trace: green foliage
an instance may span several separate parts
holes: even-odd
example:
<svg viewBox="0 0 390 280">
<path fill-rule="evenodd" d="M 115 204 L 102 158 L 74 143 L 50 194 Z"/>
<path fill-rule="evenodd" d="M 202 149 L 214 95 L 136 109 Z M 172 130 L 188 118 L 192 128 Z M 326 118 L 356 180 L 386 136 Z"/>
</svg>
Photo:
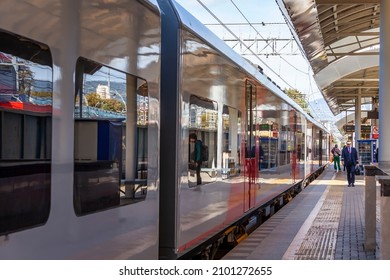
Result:
<svg viewBox="0 0 390 280">
<path fill-rule="evenodd" d="M 101 98 L 99 94 L 95 93 L 90 93 L 86 95 L 85 94 L 89 106 L 99 108 L 108 111 L 118 112 L 122 112 L 125 108 L 123 103 L 115 99 L 105 99 Z"/>
<path fill-rule="evenodd" d="M 308 103 L 304 94 L 295 89 L 285 89 L 285 93 L 299 105 L 306 113 L 310 114 L 310 111 L 308 107 Z"/>
<path fill-rule="evenodd" d="M 31 91 L 31 96 L 40 97 L 52 97 L 53 93 L 52 95 L 52 92 L 37 91 L 33 91 L 32 93 Z"/>
</svg>

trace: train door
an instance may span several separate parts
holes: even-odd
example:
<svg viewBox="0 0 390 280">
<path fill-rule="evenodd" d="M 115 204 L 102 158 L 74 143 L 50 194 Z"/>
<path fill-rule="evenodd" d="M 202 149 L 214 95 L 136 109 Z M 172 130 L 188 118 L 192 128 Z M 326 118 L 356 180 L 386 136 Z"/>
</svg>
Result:
<svg viewBox="0 0 390 280">
<path fill-rule="evenodd" d="M 256 86 L 247 80 L 245 86 L 245 100 L 246 122 L 246 130 L 244 150 L 245 159 L 244 170 L 244 211 L 248 211 L 250 209 L 254 206 L 255 198 L 255 188 L 258 175 L 259 161 L 259 142 L 257 138 L 256 131 L 256 125 L 257 111 L 255 110 L 256 106 Z"/>
<path fill-rule="evenodd" d="M 321 129 L 319 132 L 319 166 L 322 166 L 323 149 L 323 132 Z"/>
<path fill-rule="evenodd" d="M 295 183 L 297 178 L 297 167 L 298 169 L 297 162 L 297 120 L 297 116 L 295 112 L 293 112 L 293 123 L 291 127 L 292 129 L 291 134 L 292 132 L 292 145 L 291 164 L 291 169 L 292 179 L 293 183 Z"/>
</svg>

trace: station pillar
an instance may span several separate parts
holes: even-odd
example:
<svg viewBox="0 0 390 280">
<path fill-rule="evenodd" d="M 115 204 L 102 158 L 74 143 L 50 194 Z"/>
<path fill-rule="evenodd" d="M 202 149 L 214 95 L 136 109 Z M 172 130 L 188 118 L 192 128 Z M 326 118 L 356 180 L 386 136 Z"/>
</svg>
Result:
<svg viewBox="0 0 390 280">
<path fill-rule="evenodd" d="M 358 150 L 358 140 L 362 139 L 361 138 L 361 88 L 358 88 L 357 96 L 355 102 L 355 137 L 354 145 Z"/>
<path fill-rule="evenodd" d="M 390 118 L 390 79 L 388 78 L 390 75 L 390 1 L 385 0 L 381 0 L 380 31 L 380 69 L 379 92 L 379 142 L 381 146 L 379 150 L 379 167 L 387 173 L 390 174 L 390 141 L 389 143 L 390 135 L 390 127 L 387 122 Z"/>
<path fill-rule="evenodd" d="M 379 151 L 379 168 L 383 170 L 385 173 L 390 174 L 390 127 L 387 123 L 390 117 L 390 79 L 388 78 L 390 74 L 390 1 L 386 0 L 381 0 L 380 3 L 381 7 L 380 22 L 380 68 L 379 91 L 379 141 L 381 144 Z M 382 181 L 378 180 L 381 184 L 381 203 L 380 208 L 381 238 L 380 243 L 381 259 L 390 259 L 390 239 L 386 237 L 390 236 L 390 192 L 388 191 L 390 183 L 385 177 Z"/>
</svg>

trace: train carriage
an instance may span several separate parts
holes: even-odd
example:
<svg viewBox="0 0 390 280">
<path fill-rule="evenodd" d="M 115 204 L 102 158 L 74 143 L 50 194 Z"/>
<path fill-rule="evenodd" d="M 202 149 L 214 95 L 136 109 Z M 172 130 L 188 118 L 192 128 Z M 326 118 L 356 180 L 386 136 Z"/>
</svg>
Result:
<svg viewBox="0 0 390 280">
<path fill-rule="evenodd" d="M 160 177 L 161 187 L 160 214 L 160 258 L 173 258 L 197 255 L 201 258 L 212 258 L 221 244 L 226 242 L 235 243 L 246 236 L 248 232 L 297 193 L 312 174 L 323 167 L 322 155 L 326 155 L 329 144 L 326 138 L 327 132 L 294 103 L 284 92 L 254 66 L 233 51 L 179 5 L 160 1 L 162 12 L 162 54 L 161 147 L 175 147 L 175 150 L 162 148 L 160 153 L 162 165 Z M 207 158 L 197 163 L 193 161 L 193 154 L 197 152 L 196 143 L 190 139 L 195 135 L 208 150 Z M 194 166 L 200 166 L 200 173 Z"/>
<path fill-rule="evenodd" d="M 321 172 L 328 161 L 329 147 L 329 134 L 325 128 L 305 113 L 271 80 L 254 65 L 238 55 L 175 2 L 163 0 L 94 1 L 62 0 L 2 0 L 0 4 L 0 259 L 160 259 L 217 258 L 219 249 L 235 245 L 286 203 Z"/>
<path fill-rule="evenodd" d="M 158 255 L 158 177 L 160 50 L 161 32 L 159 10 L 156 1 L 48 1 L 4 1 L 0 2 L 0 54 L 8 59 L 1 64 L 0 84 L 8 86 L 0 89 L 1 148 L 0 203 L 0 259 L 156 259 Z"/>
</svg>

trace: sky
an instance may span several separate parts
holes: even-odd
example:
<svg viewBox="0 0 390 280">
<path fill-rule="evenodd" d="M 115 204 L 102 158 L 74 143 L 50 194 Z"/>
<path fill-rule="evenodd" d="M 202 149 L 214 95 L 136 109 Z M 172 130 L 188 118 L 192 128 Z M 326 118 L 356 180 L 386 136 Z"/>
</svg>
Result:
<svg viewBox="0 0 390 280">
<path fill-rule="evenodd" d="M 333 122 L 335 119 L 316 84 L 313 78 L 313 73 L 309 64 L 305 57 L 303 56 L 295 42 L 282 41 L 281 39 L 293 39 L 292 35 L 278 6 L 275 0 L 175 0 L 204 24 L 219 37 L 223 39 L 235 50 L 253 63 L 258 65 L 263 68 L 265 74 L 278 84 L 283 89 L 294 88 L 305 94 L 309 103 L 309 107 L 314 117 L 322 121 L 328 121 Z M 280 55 L 274 55 L 271 46 L 263 42 L 251 47 L 251 51 L 241 44 L 237 44 L 237 37 L 241 39 L 279 39 L 274 46 Z M 229 30 L 220 24 L 219 21 L 226 25 Z M 244 41 L 245 45 L 250 46 L 250 42 Z M 236 42 L 226 41 L 230 39 L 235 39 Z M 262 55 L 256 55 L 258 50 Z"/>
</svg>

